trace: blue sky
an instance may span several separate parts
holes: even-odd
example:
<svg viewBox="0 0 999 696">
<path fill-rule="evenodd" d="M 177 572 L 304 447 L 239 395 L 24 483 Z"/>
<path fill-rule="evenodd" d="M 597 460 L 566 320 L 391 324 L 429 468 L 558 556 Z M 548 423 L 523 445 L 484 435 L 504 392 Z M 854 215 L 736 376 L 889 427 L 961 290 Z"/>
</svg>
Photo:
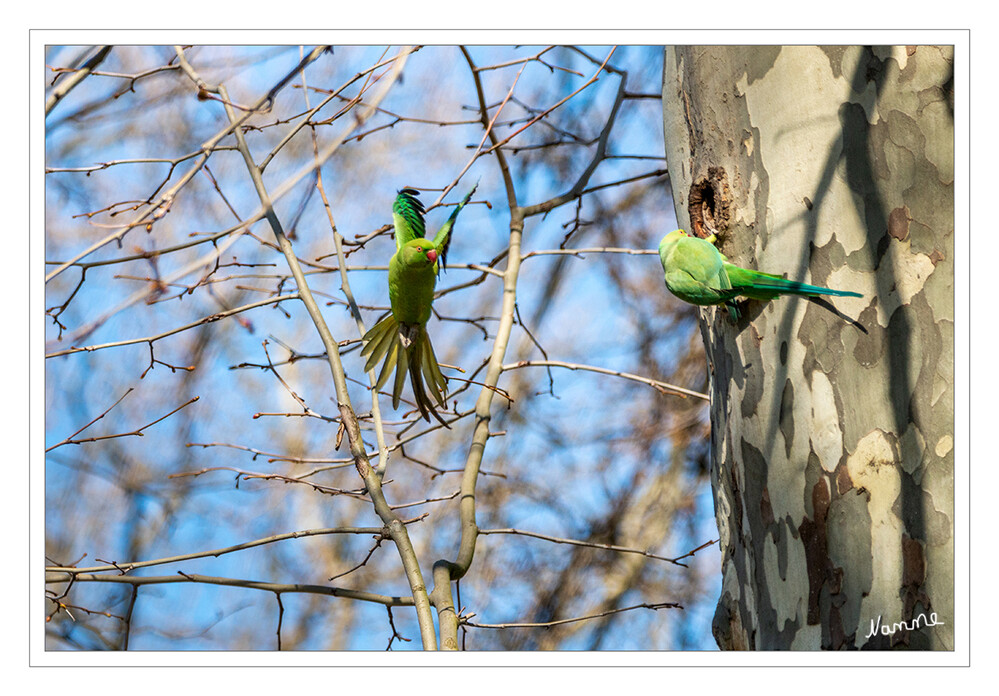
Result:
<svg viewBox="0 0 999 696">
<path fill-rule="evenodd" d="M 355 500 L 319 497 L 305 487 L 243 480 L 237 488 L 230 470 L 177 479 L 166 476 L 215 466 L 270 472 L 280 467 L 231 447 L 183 447 L 187 443 L 225 443 L 310 457 L 329 456 L 330 426 L 301 418 L 253 417 L 259 413 L 292 411 L 296 404 L 268 371 L 233 367 L 264 362 L 263 339 L 273 361 L 323 349 L 298 302 L 246 312 L 253 332 L 230 319 L 156 342 L 155 358 L 177 368 L 198 355 L 195 374 L 158 363 L 140 379 L 151 359 L 145 343 L 46 361 L 46 447 L 57 443 L 134 387 L 135 391 L 86 435 L 123 432 L 160 417 L 195 395 L 200 400 L 138 437 L 58 448 L 46 461 L 46 525 L 70 543 L 65 552 L 127 559 L 132 548 L 155 557 L 219 547 L 304 527 L 378 523 L 373 513 Z M 554 396 L 526 393 L 511 414 L 494 404 L 494 417 L 509 434 L 491 440 L 485 462 L 536 463 L 515 473 L 526 491 L 515 491 L 500 508 L 480 507 L 480 526 L 521 527 L 572 538 L 623 496 L 640 467 L 663 466 L 670 454 L 666 437 L 642 459 L 612 440 L 623 425 L 607 420 L 610 403 L 619 419 L 639 419 L 636 385 L 589 373 L 555 370 Z M 47 167 L 67 168 L 138 157 L 173 157 L 196 150 L 225 121 L 221 105 L 173 91 L 183 80 L 167 74 L 150 79 L 79 120 L 66 116 L 123 86 L 120 78 L 92 76 L 48 117 Z M 373 118 L 366 138 L 345 144 L 322 170 L 338 229 L 348 241 L 387 224 L 392 197 L 403 185 L 439 190 L 464 167 L 483 133 L 479 123 L 442 126 L 405 119 L 390 128 L 391 114 Z M 654 322 L 661 297 L 622 298 L 600 254 L 567 260 L 564 279 L 543 322 L 531 333 L 560 360 L 634 371 L 637 315 Z M 276 613 L 272 594 L 177 583 L 142 591 L 132 646 L 142 649 L 219 649 L 227 638 L 263 625 L 261 649 L 270 649 Z M 47 260 L 61 261 L 108 232 L 79 217 L 116 201 L 143 199 L 169 171 L 161 163 L 116 165 L 94 173 L 60 172 L 46 176 Z M 220 301 L 237 305 L 261 299 L 275 281 L 251 276 L 286 272 L 283 259 L 247 234 L 222 257 L 246 265 L 231 267 L 239 279 L 220 284 L 214 297 L 205 291 L 119 312 L 84 340 L 87 345 L 152 335 L 221 310 Z M 428 47 L 411 56 L 403 77 L 381 106 L 394 115 L 452 122 L 475 119 L 469 71 L 456 47 Z M 451 264 L 486 263 L 506 245 L 508 211 L 496 165 L 487 157 L 475 163 L 446 201 L 455 202 L 477 179 L 482 181 L 473 203 L 462 212 L 449 254 Z M 226 228 L 236 220 L 205 177 L 199 177 L 152 234 L 139 230 L 85 259 L 89 262 L 167 246 Z M 224 79 L 233 103 L 249 104 L 300 60 L 299 48 L 198 47 L 187 52 L 207 80 Z M 600 208 L 584 202 L 572 246 L 601 246 L 614 226 L 638 248 L 655 249 L 660 236 L 675 227 L 668 187 L 661 183 L 645 194 L 640 212 L 589 220 L 634 190 L 627 185 L 599 193 Z M 314 562 L 330 538 L 321 537 L 184 564 L 184 572 L 291 582 L 323 583 Z M 204 252 L 205 245 L 157 261 L 95 267 L 61 319 L 71 332 L 114 306 L 154 271 L 165 277 Z M 295 249 L 301 258 L 314 259 L 333 252 L 328 219 L 306 180 L 275 204 L 284 225 L 297 218 Z M 567 145 L 561 172 L 527 151 L 510 156 L 522 205 L 545 200 L 577 177 L 589 150 Z M 655 98 L 626 101 L 609 147 L 617 155 L 662 156 L 661 108 Z M 665 645 L 713 650 L 709 621 L 717 591 L 717 551 L 711 547 L 695 557 L 705 587 Z M 505 119 L 524 115 L 523 104 L 547 107 L 579 86 L 585 78 L 532 63 L 524 71 Z M 528 577 L 484 593 L 470 577 L 462 596 L 485 622 L 511 621 L 530 602 Z M 473 369 L 489 347 L 480 330 L 466 323 L 431 320 L 437 358 Z M 594 138 L 617 88 L 616 78 L 607 75 L 550 119 Z M 310 86 L 334 87 L 383 56 L 385 47 L 338 47 L 306 71 Z M 321 360 L 305 360 L 279 368 L 284 379 L 319 413 L 335 415 L 328 369 Z M 258 205 L 237 152 L 220 151 L 208 165 L 233 210 L 245 217 Z M 660 89 L 661 51 L 654 47 L 619 47 L 611 63 L 629 71 L 629 92 L 656 94 Z M 489 277 L 480 285 L 441 297 L 434 307 L 442 316 L 459 317 L 498 307 L 499 281 Z M 576 212 L 572 203 L 528 222 L 523 251 L 558 248 Z M 547 300 L 544 288 L 557 256 L 525 259 L 518 297 L 523 319 Z M 386 633 L 385 608 L 356 603 L 348 648 L 382 649 Z M 406 453 L 448 470 L 463 467 L 469 423 L 448 443 L 436 438 L 410 446 Z M 677 555 L 716 536 L 707 485 L 697 494 L 691 535 L 680 535 L 656 552 Z M 483 537 L 479 546 L 498 550 L 512 567 L 547 552 L 555 568 L 567 557 L 561 548 L 507 538 Z M 399 489 L 443 496 L 456 486 L 455 476 L 426 479 L 425 471 L 396 462 L 392 469 Z M 433 558 L 454 553 L 454 508 L 444 504 L 422 557 L 426 578 Z M 268 166 L 264 182 L 276 188 L 312 151 L 306 130 Z M 609 183 L 664 167 L 662 160 L 626 158 L 602 162 L 589 185 Z M 386 306 L 383 271 L 351 271 L 351 288 L 362 307 Z M 106 69 L 133 73 L 167 62 L 170 48 L 124 49 Z M 665 369 L 687 345 L 693 322 L 665 326 L 655 349 Z M 289 85 L 255 125 L 292 118 L 304 108 L 303 89 Z M 633 283 L 662 277 L 657 256 L 631 256 L 614 268 Z M 478 66 L 536 54 L 541 48 L 476 46 L 470 50 Z M 395 245 L 384 235 L 350 256 L 352 265 L 385 265 Z M 46 308 L 63 303 L 80 277 L 72 268 L 46 286 Z M 258 163 L 283 134 L 281 126 L 246 133 Z M 340 303 L 324 310 L 336 337 L 356 338 L 356 329 Z M 491 100 L 503 97 L 517 68 L 482 73 Z M 317 273 L 312 287 L 325 299 L 342 299 L 338 274 Z M 326 626 L 303 628 L 302 648 L 323 648 L 333 639 Z M 604 645 L 633 650 L 631 623 L 610 631 Z M 506 356 L 541 357 L 518 328 Z M 439 291 L 473 279 L 476 272 L 452 267 L 438 282 Z M 346 555 L 363 559 L 371 539 L 337 537 Z M 419 637 L 409 610 L 394 609 L 395 623 L 406 637 Z M 81 49 L 55 47 L 47 54 L 48 65 L 62 65 Z M 567 53 L 551 54 L 588 77 L 595 67 Z M 387 543 L 374 556 L 382 573 L 399 561 Z M 286 621 L 313 599 L 285 595 Z M 537 128 L 513 142 L 536 143 L 559 133 Z M 371 400 L 365 388 L 353 384 L 350 394 L 358 412 Z M 486 476 L 479 482 L 485 499 L 508 484 Z M 361 378 L 356 352 L 343 357 L 349 374 Z M 428 228 L 436 229 L 448 212 L 438 208 L 428 213 Z M 59 348 L 58 327 L 47 322 L 48 350 Z M 530 368 L 534 385 L 548 390 L 543 368 Z M 157 630 L 180 610 L 183 618 L 174 632 Z M 250 230 L 263 241 L 273 237 L 263 221 Z M 349 468 L 335 485 L 358 486 Z M 464 394 L 458 408 L 472 408 L 477 391 Z M 566 443 L 552 447 L 551 429 L 562 432 Z M 536 496 L 542 492 L 561 501 L 554 509 Z M 98 602 L 105 588 L 80 588 Z M 112 219 L 98 214 L 90 222 L 120 222 L 128 213 Z M 404 593 L 400 574 L 395 585 L 377 591 Z M 590 56 L 606 57 L 608 47 L 589 47 Z M 570 647 L 586 647 L 584 631 Z M 379 313 L 365 311 L 368 327 Z M 148 574 L 171 574 L 169 565 Z M 662 611 L 636 620 L 656 621 Z"/>
</svg>

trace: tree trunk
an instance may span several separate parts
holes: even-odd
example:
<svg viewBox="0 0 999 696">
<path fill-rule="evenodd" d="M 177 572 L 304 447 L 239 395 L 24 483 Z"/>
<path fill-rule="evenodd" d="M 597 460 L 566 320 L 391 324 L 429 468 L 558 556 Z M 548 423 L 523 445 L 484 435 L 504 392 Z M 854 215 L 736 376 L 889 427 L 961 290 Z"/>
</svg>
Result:
<svg viewBox="0 0 999 696">
<path fill-rule="evenodd" d="M 711 376 L 712 481 L 722 552 L 723 582 L 712 629 L 723 649 L 827 649 L 900 647 L 949 650 L 954 648 L 953 427 L 953 111 L 951 47 L 666 47 L 663 96 L 666 149 L 678 221 L 702 237 L 716 229 L 720 247 L 733 263 L 824 286 L 861 292 L 864 298 L 787 298 L 744 304 L 742 320 L 733 324 L 721 308 L 702 309 L 700 323 Z"/>
</svg>

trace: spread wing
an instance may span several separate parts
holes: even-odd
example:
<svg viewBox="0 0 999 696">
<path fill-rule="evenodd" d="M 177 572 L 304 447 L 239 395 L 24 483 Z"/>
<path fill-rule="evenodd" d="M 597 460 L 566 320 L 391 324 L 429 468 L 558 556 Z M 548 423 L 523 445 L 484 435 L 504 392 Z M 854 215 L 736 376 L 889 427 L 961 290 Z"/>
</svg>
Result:
<svg viewBox="0 0 999 696">
<path fill-rule="evenodd" d="M 413 239 L 425 237 L 424 206 L 418 198 L 419 192 L 410 188 L 403 188 L 398 193 L 393 205 L 393 217 L 397 250 Z"/>
<path fill-rule="evenodd" d="M 440 255 L 439 265 L 442 270 L 446 268 L 446 258 L 454 225 L 458 215 L 462 209 L 468 202 L 476 190 L 478 181 L 470 192 L 461 201 L 435 236 L 433 241 L 434 245 L 438 250 Z"/>
</svg>

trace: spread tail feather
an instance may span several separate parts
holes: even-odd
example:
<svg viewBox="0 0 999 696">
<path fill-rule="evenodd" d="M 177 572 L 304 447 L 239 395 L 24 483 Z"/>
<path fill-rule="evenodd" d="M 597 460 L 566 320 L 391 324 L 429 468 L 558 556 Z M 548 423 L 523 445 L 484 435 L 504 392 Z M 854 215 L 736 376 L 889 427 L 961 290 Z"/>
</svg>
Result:
<svg viewBox="0 0 999 696">
<path fill-rule="evenodd" d="M 393 337 L 397 335 L 396 322 L 393 316 L 389 314 L 368 331 L 362 339 L 364 345 L 361 351 L 361 357 L 367 357 L 365 372 L 373 370 L 377 365 L 384 358 L 392 344 Z"/>
<path fill-rule="evenodd" d="M 384 359 L 382 367 L 374 387 L 377 391 L 384 386 L 395 368 L 392 396 L 393 408 L 398 408 L 401 401 L 403 388 L 408 372 L 416 405 L 422 417 L 429 422 L 431 415 L 446 428 L 450 427 L 438 413 L 427 393 L 423 378 L 441 408 L 446 408 L 446 380 L 440 371 L 429 336 L 422 325 L 400 325 L 391 313 L 368 331 L 363 338 L 365 344 L 360 356 L 367 358 L 364 371 L 371 371 Z"/>
</svg>

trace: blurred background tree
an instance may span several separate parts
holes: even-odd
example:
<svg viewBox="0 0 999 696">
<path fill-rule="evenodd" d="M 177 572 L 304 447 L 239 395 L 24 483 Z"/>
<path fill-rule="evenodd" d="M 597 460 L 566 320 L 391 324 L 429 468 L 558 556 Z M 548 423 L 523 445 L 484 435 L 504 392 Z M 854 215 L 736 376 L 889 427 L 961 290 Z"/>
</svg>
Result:
<svg viewBox="0 0 999 696">
<path fill-rule="evenodd" d="M 694 311 L 665 293 L 655 246 L 676 225 L 665 168 L 661 99 L 661 47 L 275 47 L 51 46 L 47 50 L 46 155 L 46 548 L 49 649 L 414 649 L 431 642 L 469 649 L 674 649 L 715 647 L 710 630 L 719 563 L 707 472 L 708 432 L 705 362 Z M 448 431 L 371 394 L 358 338 L 388 308 L 385 271 L 392 252 L 391 205 L 398 188 L 420 188 L 432 231 L 478 179 L 479 189 L 458 220 L 429 329 L 450 384 Z"/>
</svg>

